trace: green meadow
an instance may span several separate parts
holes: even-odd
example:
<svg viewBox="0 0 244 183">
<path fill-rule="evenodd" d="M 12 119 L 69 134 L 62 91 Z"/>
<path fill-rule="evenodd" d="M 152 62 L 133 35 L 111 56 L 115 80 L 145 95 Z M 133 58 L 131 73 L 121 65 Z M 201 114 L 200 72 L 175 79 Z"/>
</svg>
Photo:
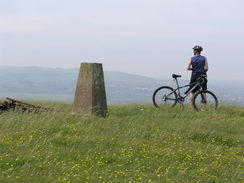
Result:
<svg viewBox="0 0 244 183">
<path fill-rule="evenodd" d="M 37 113 L 11 111 L 0 114 L 0 183 L 22 182 L 26 183 L 30 182 L 39 183 L 48 182 L 53 183 L 57 182 L 117 183 L 134 183 L 138 182 L 153 183 L 238 183 L 244 182 L 244 108 L 227 106 L 221 106 L 217 112 L 195 112 L 189 106 L 184 109 L 178 108 L 170 108 L 158 109 L 150 105 L 120 105 L 109 106 L 109 116 L 105 118 L 81 116 L 71 114 L 72 104 L 66 103 L 33 102 L 42 106 L 55 108 L 53 112 Z"/>
</svg>

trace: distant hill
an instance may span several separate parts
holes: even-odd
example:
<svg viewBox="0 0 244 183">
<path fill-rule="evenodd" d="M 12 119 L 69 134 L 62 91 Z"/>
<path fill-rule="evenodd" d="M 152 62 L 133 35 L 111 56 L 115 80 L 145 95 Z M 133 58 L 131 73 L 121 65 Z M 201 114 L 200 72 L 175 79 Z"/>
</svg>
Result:
<svg viewBox="0 0 244 183">
<path fill-rule="evenodd" d="M 7 97 L 7 96 L 28 99 L 36 99 L 69 101 L 73 100 L 79 69 L 46 68 L 32 67 L 0 67 L 0 98 Z M 123 73 L 121 72 L 111 72 L 107 71 L 109 72 L 105 72 L 105 81 L 107 97 L 110 103 L 135 103 L 142 102 L 140 103 L 150 102 L 152 93 L 155 88 L 162 85 L 163 81 L 147 77 Z M 166 81 L 165 80 L 165 84 L 170 82 Z"/>
<path fill-rule="evenodd" d="M 0 97 L 2 98 L 9 97 L 25 99 L 62 101 L 72 101 L 74 95 L 79 69 L 73 69 L 51 68 L 29 67 L 0 67 Z M 174 87 L 175 83 L 170 79 L 163 80 L 142 76 L 118 72 L 105 71 L 105 81 L 107 97 L 109 103 L 150 103 L 153 91 L 158 87 L 162 85 L 169 85 Z M 212 81 L 208 83 L 210 89 L 217 93 L 218 97 L 226 102 L 237 104 L 244 104 L 244 89 L 242 85 L 238 85 L 231 83 L 226 84 L 226 82 L 221 84 L 219 81 Z M 180 78 L 180 84 L 185 84 L 189 81 Z M 234 89 L 230 90 L 231 85 Z"/>
</svg>

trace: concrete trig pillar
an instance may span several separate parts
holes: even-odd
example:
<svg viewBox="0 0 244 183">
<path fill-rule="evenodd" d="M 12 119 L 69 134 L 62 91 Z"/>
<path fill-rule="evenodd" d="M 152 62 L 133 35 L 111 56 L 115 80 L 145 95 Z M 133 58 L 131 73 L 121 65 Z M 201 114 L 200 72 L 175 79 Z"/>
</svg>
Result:
<svg viewBox="0 0 244 183">
<path fill-rule="evenodd" d="M 73 112 L 75 113 L 87 115 L 96 115 L 105 117 L 108 113 L 106 95 L 104 81 L 104 76 L 103 71 L 102 64 L 98 63 L 81 63 L 80 70 L 78 78 L 76 90 L 75 94 Z"/>
</svg>

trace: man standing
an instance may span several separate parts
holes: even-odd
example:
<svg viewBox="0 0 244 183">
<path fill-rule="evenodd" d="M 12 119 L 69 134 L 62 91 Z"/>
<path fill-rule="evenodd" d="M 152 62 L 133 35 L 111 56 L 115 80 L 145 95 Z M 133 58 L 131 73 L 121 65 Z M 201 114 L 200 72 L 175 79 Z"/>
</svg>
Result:
<svg viewBox="0 0 244 183">
<path fill-rule="evenodd" d="M 187 65 L 187 70 L 192 70 L 191 78 L 190 83 L 192 88 L 193 87 L 192 84 L 196 82 L 197 82 L 197 78 L 202 74 L 206 73 L 208 70 L 208 62 L 206 57 L 201 55 L 201 53 L 203 49 L 201 46 L 195 46 L 193 47 L 194 55 L 189 61 Z M 198 89 L 199 88 L 195 88 L 190 95 L 190 100 L 192 104 L 193 100 L 195 93 Z M 203 83 L 202 88 L 203 90 L 207 90 L 207 80 Z"/>
</svg>

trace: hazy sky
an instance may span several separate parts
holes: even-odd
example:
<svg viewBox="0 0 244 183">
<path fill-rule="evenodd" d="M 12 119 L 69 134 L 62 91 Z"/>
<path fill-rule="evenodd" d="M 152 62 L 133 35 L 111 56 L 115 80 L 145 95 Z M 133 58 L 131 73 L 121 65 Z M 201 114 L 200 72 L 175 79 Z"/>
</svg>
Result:
<svg viewBox="0 0 244 183">
<path fill-rule="evenodd" d="M 192 55 L 192 47 L 197 44 L 203 46 L 204 50 L 202 54 L 208 57 L 210 67 L 209 78 L 228 79 L 243 79 L 244 62 L 242 54 L 244 50 L 244 0 L 238 0 L 68 0 L 0 0 L 0 66 L 35 66 L 48 67 L 77 68 L 81 62 L 102 62 L 105 70 L 125 72 L 161 78 L 169 78 L 172 73 L 178 73 L 187 78 L 191 75 L 185 68 L 187 62 Z"/>
</svg>

